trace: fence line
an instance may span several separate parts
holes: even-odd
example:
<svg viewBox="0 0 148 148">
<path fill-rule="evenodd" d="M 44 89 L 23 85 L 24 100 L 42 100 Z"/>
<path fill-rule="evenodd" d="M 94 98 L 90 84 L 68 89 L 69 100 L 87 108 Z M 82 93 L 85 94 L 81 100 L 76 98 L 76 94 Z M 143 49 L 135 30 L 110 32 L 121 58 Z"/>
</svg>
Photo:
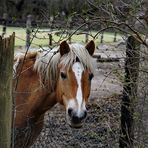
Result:
<svg viewBox="0 0 148 148">
<path fill-rule="evenodd" d="M 33 29 L 32 23 L 33 19 L 32 15 L 28 15 L 26 20 L 19 20 L 21 22 L 24 24 L 23 26 L 26 26 L 26 47 L 29 47 L 30 45 L 31 33 Z M 8 19 L 7 14 L 4 14 L 2 19 L 0 19 L 0 22 L 1 20 L 3 26 L 2 31 L 2 36 L 5 36 L 7 29 L 7 25 L 9 21 L 9 17 Z M 87 25 L 85 26 L 84 37 L 84 42 L 87 43 L 89 39 L 89 29 Z M 49 46 L 52 46 L 53 38 L 53 34 L 55 34 L 51 32 L 53 31 L 49 31 L 48 33 L 47 31 L 47 35 L 49 38 Z M 72 32 L 71 29 L 72 31 L 72 24 L 71 20 L 67 23 L 70 24 L 66 27 L 68 27 L 68 33 L 67 31 L 68 36 L 70 36 Z M 105 41 L 104 32 L 102 32 L 100 39 L 100 41 L 98 42 L 103 43 Z M 115 42 L 117 41 L 117 32 L 114 33 L 113 42 Z M 70 44 L 71 42 L 72 38 L 70 37 L 68 38 L 69 42 Z M 50 22 L 46 22 L 47 24 Z M 25 22 L 25 21 L 26 21 L 26 25 Z M 59 33 L 61 32 L 60 30 Z M 52 22 L 53 24 L 53 21 Z"/>
</svg>

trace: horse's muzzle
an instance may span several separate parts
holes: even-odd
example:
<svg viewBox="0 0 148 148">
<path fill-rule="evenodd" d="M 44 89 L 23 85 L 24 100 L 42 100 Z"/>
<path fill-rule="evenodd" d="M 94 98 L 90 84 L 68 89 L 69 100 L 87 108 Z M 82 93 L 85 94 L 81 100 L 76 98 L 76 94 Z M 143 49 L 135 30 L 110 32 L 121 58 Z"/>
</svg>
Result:
<svg viewBox="0 0 148 148">
<path fill-rule="evenodd" d="M 68 118 L 70 126 L 74 128 L 78 128 L 82 127 L 83 122 L 87 115 L 87 111 L 80 112 L 82 113 L 78 116 L 77 112 L 76 112 L 71 108 L 69 108 L 68 111 Z"/>
</svg>

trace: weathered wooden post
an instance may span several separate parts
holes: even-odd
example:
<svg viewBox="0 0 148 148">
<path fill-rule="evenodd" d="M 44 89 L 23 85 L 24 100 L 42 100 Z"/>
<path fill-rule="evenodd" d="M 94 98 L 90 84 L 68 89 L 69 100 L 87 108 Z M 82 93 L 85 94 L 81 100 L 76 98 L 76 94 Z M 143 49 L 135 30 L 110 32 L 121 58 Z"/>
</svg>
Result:
<svg viewBox="0 0 148 148">
<path fill-rule="evenodd" d="M 72 18 L 70 16 L 68 19 L 68 29 L 69 27 L 68 31 L 69 29 L 68 35 L 69 33 L 68 41 L 69 39 L 69 43 L 71 43 L 71 31 L 72 27 L 71 22 L 72 24 Z"/>
<path fill-rule="evenodd" d="M 103 43 L 104 33 L 105 32 L 102 32 L 100 40 L 100 43 Z"/>
<path fill-rule="evenodd" d="M 137 82 L 139 71 L 139 59 L 140 43 L 135 37 L 131 36 L 129 36 L 127 42 L 127 46 L 125 64 L 125 80 L 123 88 L 123 95 L 121 107 L 121 130 L 119 142 L 120 148 L 133 148 L 134 132 L 134 108 L 136 108 L 137 90 Z"/>
<path fill-rule="evenodd" d="M 29 48 L 30 46 L 30 41 L 31 29 L 32 15 L 28 15 L 27 17 L 26 26 L 26 48 Z"/>
<path fill-rule="evenodd" d="M 0 148 L 10 148 L 11 146 L 11 131 L 12 113 L 12 84 L 13 66 L 14 48 L 14 42 L 15 34 L 13 33 L 10 37 L 3 39 L 0 36 Z"/>
<path fill-rule="evenodd" d="M 114 32 L 114 37 L 113 42 L 116 42 L 117 40 L 117 32 Z"/>
<path fill-rule="evenodd" d="M 3 38 L 6 33 L 7 20 L 7 13 L 4 13 L 3 16 L 3 27 L 2 32 L 2 36 Z"/>
<path fill-rule="evenodd" d="M 48 34 L 49 38 L 49 46 L 52 46 L 52 33 L 50 33 Z"/>
<path fill-rule="evenodd" d="M 86 25 L 85 31 L 86 29 L 85 39 L 85 43 L 88 43 L 89 37 L 88 32 L 89 34 L 88 29 L 88 25 Z"/>
</svg>

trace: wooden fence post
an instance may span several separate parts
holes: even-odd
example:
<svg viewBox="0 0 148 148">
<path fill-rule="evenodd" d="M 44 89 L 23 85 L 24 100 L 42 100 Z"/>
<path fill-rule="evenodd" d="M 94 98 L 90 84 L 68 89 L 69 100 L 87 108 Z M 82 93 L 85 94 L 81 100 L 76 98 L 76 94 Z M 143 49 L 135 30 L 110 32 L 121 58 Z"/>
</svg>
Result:
<svg viewBox="0 0 148 148">
<path fill-rule="evenodd" d="M 29 48 L 30 46 L 30 41 L 31 29 L 32 15 L 28 15 L 27 17 L 26 26 L 26 48 Z"/>
<path fill-rule="evenodd" d="M 89 38 L 88 33 L 89 32 L 86 32 L 85 37 L 85 43 L 88 43 Z"/>
<path fill-rule="evenodd" d="M 105 32 L 102 32 L 100 40 L 100 43 L 103 43 L 104 33 Z"/>
<path fill-rule="evenodd" d="M 7 23 L 7 13 L 4 13 L 3 16 L 3 27 L 2 32 L 2 36 L 3 38 L 6 33 Z"/>
<path fill-rule="evenodd" d="M 88 43 L 89 37 L 89 28 L 87 24 L 85 27 L 86 34 L 85 35 L 85 43 Z"/>
<path fill-rule="evenodd" d="M 113 42 L 116 42 L 117 40 L 117 32 L 114 32 L 114 37 Z"/>
<path fill-rule="evenodd" d="M 52 33 L 50 33 L 48 34 L 49 38 L 49 46 L 52 46 Z"/>
<path fill-rule="evenodd" d="M 131 36 L 129 36 L 127 42 L 127 46 L 125 64 L 125 80 L 123 88 L 123 95 L 121 107 L 121 129 L 119 141 L 119 147 L 122 148 L 133 148 L 134 134 L 134 108 L 136 108 L 137 90 L 138 83 L 137 81 L 139 73 L 139 62 L 140 54 L 139 56 L 140 48 L 140 43 L 135 37 Z"/>
<path fill-rule="evenodd" d="M 12 83 L 13 67 L 14 49 L 14 42 L 15 34 L 13 33 L 10 37 L 3 39 L 0 36 L 0 148 L 10 148 L 11 146 L 11 131 L 12 113 Z"/>
<path fill-rule="evenodd" d="M 72 23 L 71 25 L 72 21 L 72 18 L 70 16 L 68 19 L 68 31 L 69 37 L 68 38 L 70 44 L 71 42 L 71 35 Z"/>
</svg>

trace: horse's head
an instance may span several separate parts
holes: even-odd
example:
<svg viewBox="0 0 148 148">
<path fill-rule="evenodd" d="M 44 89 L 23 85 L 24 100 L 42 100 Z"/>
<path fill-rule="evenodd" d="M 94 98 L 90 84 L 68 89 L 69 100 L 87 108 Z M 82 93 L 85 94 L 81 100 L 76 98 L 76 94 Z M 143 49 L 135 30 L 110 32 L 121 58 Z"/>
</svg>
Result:
<svg viewBox="0 0 148 148">
<path fill-rule="evenodd" d="M 93 53 L 95 49 L 95 45 L 93 41 L 90 41 L 85 47 L 78 45 L 74 45 L 76 46 L 68 45 L 65 41 L 60 44 L 60 52 L 61 58 L 60 62 L 58 66 L 59 70 L 59 75 L 57 85 L 57 92 L 58 98 L 60 103 L 64 105 L 66 110 L 66 117 L 68 124 L 72 127 L 78 128 L 81 127 L 83 122 L 87 115 L 86 105 L 88 101 L 88 98 L 90 94 L 91 81 L 93 77 L 93 73 L 92 69 L 93 65 L 91 62 Z"/>
</svg>

